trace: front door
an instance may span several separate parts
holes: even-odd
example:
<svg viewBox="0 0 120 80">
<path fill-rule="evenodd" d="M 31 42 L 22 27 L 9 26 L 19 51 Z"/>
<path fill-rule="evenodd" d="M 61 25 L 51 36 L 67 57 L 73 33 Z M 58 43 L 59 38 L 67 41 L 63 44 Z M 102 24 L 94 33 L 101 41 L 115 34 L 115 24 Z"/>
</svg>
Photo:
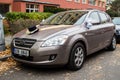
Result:
<svg viewBox="0 0 120 80">
<path fill-rule="evenodd" d="M 89 50 L 88 48 L 89 52 L 88 50 L 89 54 L 94 52 L 98 50 L 100 47 L 101 43 L 101 39 L 102 35 L 100 34 L 102 34 L 102 30 L 100 24 L 92 24 L 92 27 L 91 25 L 90 30 L 89 28 L 85 34 L 86 39 L 87 37 L 88 42 L 88 46 Z M 97 21 L 99 23 L 100 23 L 100 19 L 98 13 L 99 12 L 94 11 L 96 12 L 92 12 L 88 18 L 89 19 L 91 19 Z"/>
</svg>

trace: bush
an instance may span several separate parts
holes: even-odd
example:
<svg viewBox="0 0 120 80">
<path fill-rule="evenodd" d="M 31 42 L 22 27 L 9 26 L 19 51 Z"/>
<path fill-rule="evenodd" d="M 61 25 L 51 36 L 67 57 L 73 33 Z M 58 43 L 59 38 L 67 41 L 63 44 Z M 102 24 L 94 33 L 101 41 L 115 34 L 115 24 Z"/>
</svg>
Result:
<svg viewBox="0 0 120 80">
<path fill-rule="evenodd" d="M 12 22 L 17 20 L 20 19 L 27 19 L 38 20 L 42 21 L 40 20 L 45 19 L 52 15 L 52 13 L 41 13 L 43 12 L 38 13 L 32 12 L 34 13 L 30 13 L 16 12 L 8 12 L 6 15 L 6 19 Z"/>
<path fill-rule="evenodd" d="M 39 20 L 25 19 L 26 20 L 22 19 L 19 19 L 11 23 L 10 24 L 10 29 L 12 33 L 13 34 L 14 34 L 22 30 L 31 26 L 33 26 L 41 23 L 40 22 Z"/>
<path fill-rule="evenodd" d="M 116 17 L 120 17 L 119 15 L 120 15 L 119 13 L 118 15 L 118 13 L 110 9 L 106 11 L 111 17 Z"/>
<path fill-rule="evenodd" d="M 28 13 L 16 12 L 8 12 L 6 15 L 6 20 L 8 21 L 10 28 L 10 32 L 11 30 L 12 34 L 14 34 L 22 30 L 22 29 L 26 29 L 25 28 L 39 24 L 42 20 L 43 19 L 45 19 L 52 15 L 52 13 L 34 13 L 36 12 L 32 13 Z"/>
<path fill-rule="evenodd" d="M 5 18 L 3 21 L 4 31 L 5 35 L 9 35 L 11 33 L 9 32 L 10 28 L 8 22 Z"/>
</svg>

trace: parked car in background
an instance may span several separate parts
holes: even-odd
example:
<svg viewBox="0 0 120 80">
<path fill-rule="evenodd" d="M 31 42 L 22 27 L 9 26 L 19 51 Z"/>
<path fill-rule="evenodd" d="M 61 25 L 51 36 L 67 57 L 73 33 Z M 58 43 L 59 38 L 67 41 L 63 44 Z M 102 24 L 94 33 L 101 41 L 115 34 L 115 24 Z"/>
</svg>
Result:
<svg viewBox="0 0 120 80">
<path fill-rule="evenodd" d="M 0 15 L 0 52 L 4 50 L 5 50 L 5 40 L 4 36 L 3 23 L 3 18 L 1 14 Z"/>
<path fill-rule="evenodd" d="M 113 24 L 109 15 L 102 11 L 96 10 L 70 10 L 72 11 L 67 11 L 58 13 L 50 17 L 43 22 L 39 25 L 31 27 L 20 32 L 14 35 L 14 38 L 11 44 L 12 55 L 15 60 L 20 62 L 23 63 L 35 65 L 47 65 L 45 66 L 54 65 L 67 65 L 70 69 L 75 70 L 77 70 L 81 68 L 85 60 L 86 56 L 102 49 L 107 47 L 107 48 L 111 50 L 115 50 L 116 48 L 115 28 L 114 24 Z"/>
<path fill-rule="evenodd" d="M 120 39 L 120 17 L 114 17 L 113 20 L 114 25 L 115 23 L 116 33 L 116 38 L 119 43 Z"/>
</svg>

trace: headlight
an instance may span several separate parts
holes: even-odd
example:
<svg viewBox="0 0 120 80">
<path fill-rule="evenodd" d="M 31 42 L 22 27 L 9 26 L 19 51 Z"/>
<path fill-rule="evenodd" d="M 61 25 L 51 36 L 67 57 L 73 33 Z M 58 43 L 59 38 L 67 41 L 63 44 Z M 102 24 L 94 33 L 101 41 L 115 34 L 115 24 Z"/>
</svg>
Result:
<svg viewBox="0 0 120 80">
<path fill-rule="evenodd" d="M 44 47 L 48 47 L 52 46 L 63 45 L 67 39 L 69 37 L 66 35 L 59 35 L 61 36 L 57 36 L 47 40 L 40 46 Z"/>
</svg>

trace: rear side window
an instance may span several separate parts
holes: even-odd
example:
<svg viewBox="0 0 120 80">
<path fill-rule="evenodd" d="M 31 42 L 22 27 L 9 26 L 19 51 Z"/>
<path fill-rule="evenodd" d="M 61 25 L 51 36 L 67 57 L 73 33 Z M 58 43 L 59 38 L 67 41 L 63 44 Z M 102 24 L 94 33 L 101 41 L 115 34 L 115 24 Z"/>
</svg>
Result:
<svg viewBox="0 0 120 80">
<path fill-rule="evenodd" d="M 101 21 L 102 23 L 106 23 L 108 19 L 107 20 L 107 16 L 103 13 L 100 12 L 99 14 L 100 14 Z"/>
</svg>

